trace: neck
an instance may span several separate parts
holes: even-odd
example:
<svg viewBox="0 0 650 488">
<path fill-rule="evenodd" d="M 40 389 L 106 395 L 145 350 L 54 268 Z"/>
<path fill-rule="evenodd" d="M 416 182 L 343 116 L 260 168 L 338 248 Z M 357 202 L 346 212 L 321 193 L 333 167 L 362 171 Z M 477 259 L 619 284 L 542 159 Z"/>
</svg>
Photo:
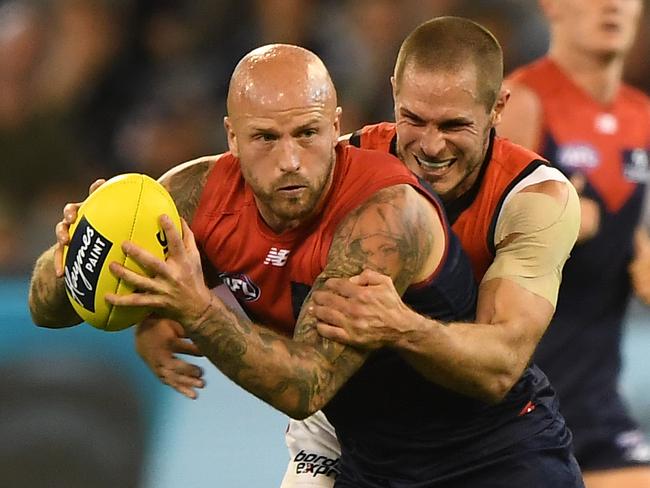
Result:
<svg viewBox="0 0 650 488">
<path fill-rule="evenodd" d="M 597 101 L 605 104 L 613 101 L 622 82 L 624 60 L 622 55 L 617 54 L 609 55 L 604 55 L 596 53 L 589 53 L 583 50 L 565 44 L 553 43 L 549 52 L 549 56 L 565 73 L 573 82 Z"/>
</svg>

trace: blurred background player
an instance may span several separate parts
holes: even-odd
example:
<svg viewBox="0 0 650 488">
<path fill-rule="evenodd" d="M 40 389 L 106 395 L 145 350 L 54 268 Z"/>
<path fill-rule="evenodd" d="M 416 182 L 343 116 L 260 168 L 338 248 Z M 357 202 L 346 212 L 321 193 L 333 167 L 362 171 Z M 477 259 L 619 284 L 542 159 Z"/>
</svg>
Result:
<svg viewBox="0 0 650 488">
<path fill-rule="evenodd" d="M 650 448 L 619 393 L 619 378 L 621 367 L 621 334 L 630 293 L 630 271 L 642 297 L 649 304 L 646 284 L 650 276 L 650 242 L 646 230 L 638 227 L 650 166 L 650 101 L 645 95 L 622 82 L 624 60 L 633 43 L 642 11 L 642 0 L 542 0 L 540 4 L 550 23 L 551 45 L 547 56 L 514 72 L 508 80 L 512 95 L 498 133 L 541 153 L 571 178 L 581 196 L 582 220 L 577 244 L 566 264 L 554 319 L 534 358 L 559 392 L 562 410 L 573 432 L 576 454 L 589 488 L 650 487 Z"/>
</svg>

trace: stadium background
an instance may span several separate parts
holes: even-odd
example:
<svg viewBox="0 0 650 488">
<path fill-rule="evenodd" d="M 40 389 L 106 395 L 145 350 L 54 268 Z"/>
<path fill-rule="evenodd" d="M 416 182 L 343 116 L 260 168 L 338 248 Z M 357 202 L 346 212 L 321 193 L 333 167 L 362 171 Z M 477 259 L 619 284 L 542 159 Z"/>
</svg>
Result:
<svg viewBox="0 0 650 488">
<path fill-rule="evenodd" d="M 22 486 L 75 486 L 73 479 L 85 479 L 79 487 L 136 486 L 145 488 L 278 486 L 287 460 L 283 444 L 284 416 L 241 391 L 206 363 L 208 387 L 194 403 L 161 386 L 133 352 L 132 330 L 107 335 L 86 326 L 63 331 L 41 330 L 32 325 L 26 306 L 28 276 L 35 257 L 53 242 L 53 229 L 65 201 L 84 199 L 90 181 L 134 170 L 156 177 L 177 162 L 225 150 L 222 122 L 227 82 L 236 61 L 249 50 L 267 42 L 289 42 L 311 48 L 325 60 L 338 87 L 345 131 L 392 117 L 389 77 L 399 43 L 416 24 L 435 15 L 454 14 L 470 17 L 489 27 L 503 44 L 507 72 L 545 52 L 549 36 L 534 0 L 239 0 L 203 1 L 105 0 L 0 0 L 0 328 L 0 472 L 9 480 L 14 472 Z M 630 309 L 625 346 L 626 367 L 622 387 L 646 429 L 650 433 L 650 377 L 645 356 L 650 347 L 650 321 L 648 309 L 634 302 Z M 650 93 L 650 9 L 646 9 L 638 40 L 627 64 L 626 80 Z"/>
</svg>

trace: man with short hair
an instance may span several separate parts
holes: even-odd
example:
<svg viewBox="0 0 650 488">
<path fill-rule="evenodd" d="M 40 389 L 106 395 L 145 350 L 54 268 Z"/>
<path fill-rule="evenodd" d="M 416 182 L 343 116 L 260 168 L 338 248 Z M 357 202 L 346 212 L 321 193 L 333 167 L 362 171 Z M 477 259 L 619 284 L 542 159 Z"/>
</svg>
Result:
<svg viewBox="0 0 650 488">
<path fill-rule="evenodd" d="M 457 392 L 487 400 L 491 388 L 503 388 L 502 392 L 516 391 L 521 382 L 531 381 L 529 361 L 554 312 L 563 263 L 576 237 L 578 224 L 578 201 L 574 190 L 563 175 L 539 156 L 495 135 L 494 128 L 500 121 L 509 93 L 501 85 L 503 73 L 502 52 L 495 38 L 481 26 L 464 18 L 440 17 L 418 26 L 402 43 L 392 80 L 396 121 L 366 127 L 350 136 L 350 144 L 397 154 L 413 172 L 424 178 L 443 199 L 447 215 L 471 260 L 475 275 L 480 282 L 476 324 L 444 324 L 412 313 L 385 279 L 370 271 L 351 279 L 332 279 L 313 295 L 319 332 L 328 338 L 362 348 L 391 347 L 414 359 L 419 371 L 431 380 Z M 292 456 L 282 488 L 301 486 L 331 486 L 323 476 L 318 485 L 296 471 L 296 455 L 301 452 L 325 453 L 336 458 L 336 444 L 323 417 L 317 416 L 302 422 L 292 421 L 286 437 Z M 536 470 L 518 465 L 515 456 L 510 464 L 511 485 L 565 486 L 550 479 L 535 478 Z M 538 408 L 539 399 L 533 399 L 521 411 Z"/>
</svg>

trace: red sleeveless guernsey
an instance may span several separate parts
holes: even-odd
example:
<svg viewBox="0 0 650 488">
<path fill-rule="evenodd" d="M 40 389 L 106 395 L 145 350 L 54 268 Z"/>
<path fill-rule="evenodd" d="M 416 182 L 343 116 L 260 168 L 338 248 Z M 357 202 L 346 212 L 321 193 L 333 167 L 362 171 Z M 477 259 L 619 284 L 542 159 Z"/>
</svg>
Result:
<svg viewBox="0 0 650 488">
<path fill-rule="evenodd" d="M 246 184 L 240 171 L 239 160 L 228 152 L 220 156 L 209 175 L 191 226 L 200 248 L 251 318 L 255 319 L 281 333 L 291 336 L 302 300 L 324 267 L 335 230 L 348 213 L 382 188 L 398 184 L 409 184 L 419 188 L 417 180 L 401 162 L 390 155 L 374 151 L 367 151 L 339 144 L 336 150 L 337 159 L 332 184 L 322 211 L 309 222 L 295 229 L 278 234 L 269 228 L 260 216 L 250 187 Z M 442 210 L 434 199 L 430 198 L 441 215 Z"/>
</svg>

